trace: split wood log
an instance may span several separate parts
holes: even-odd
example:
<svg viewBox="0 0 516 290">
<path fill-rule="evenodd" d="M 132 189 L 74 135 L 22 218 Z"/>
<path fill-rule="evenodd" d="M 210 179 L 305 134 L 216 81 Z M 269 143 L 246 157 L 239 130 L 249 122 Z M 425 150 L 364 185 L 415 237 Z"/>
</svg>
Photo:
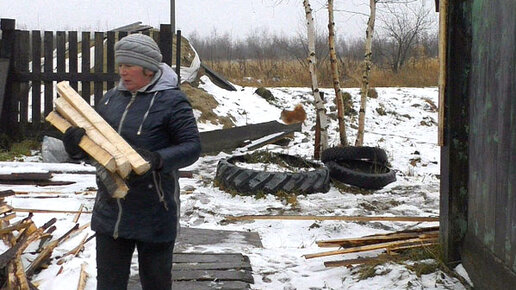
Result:
<svg viewBox="0 0 516 290">
<path fill-rule="evenodd" d="M 77 246 L 66 253 L 61 257 L 57 263 L 58 265 L 62 265 L 65 261 L 67 256 L 73 255 L 72 256 L 72 257 L 76 257 L 84 248 L 85 244 L 96 236 L 96 234 L 91 235 L 93 236 L 88 237 L 88 235 L 85 235 L 85 236 L 81 242 Z"/>
<path fill-rule="evenodd" d="M 81 270 L 79 278 L 79 282 L 78 285 L 77 290 L 84 290 L 85 288 L 88 277 L 88 275 L 86 271 L 86 263 L 83 263 L 81 266 Z"/>
<path fill-rule="evenodd" d="M 114 198 L 123 198 L 128 194 L 129 189 L 124 180 L 117 174 L 109 171 L 99 164 L 95 162 L 91 163 L 96 167 L 98 176 L 106 188 L 110 196 Z"/>
<path fill-rule="evenodd" d="M 114 157 L 116 164 L 116 171 L 124 178 L 128 176 L 131 170 L 131 165 L 125 154 L 123 153 L 113 144 L 82 115 L 70 104 L 63 98 L 58 98 L 54 101 L 59 114 L 69 121 L 75 126 L 84 128 L 88 137 L 95 143 L 107 151 L 111 155 Z"/>
<path fill-rule="evenodd" d="M 56 222 L 55 217 L 35 231 L 29 234 L 29 232 L 25 231 L 19 235 L 17 242 L 6 251 L 0 255 L 0 269 L 4 268 L 11 260 L 22 253 L 32 242 L 36 240 L 44 234 L 44 231 L 54 223 Z M 32 220 L 30 220 L 29 223 L 32 223 Z"/>
<path fill-rule="evenodd" d="M 3 198 L 14 195 L 16 193 L 12 190 L 7 190 L 3 191 L 0 191 L 0 197 L 3 201 Z"/>
<path fill-rule="evenodd" d="M 11 220 L 16 217 L 16 213 L 9 213 L 2 217 L 0 217 L 0 222 L 7 222 Z"/>
<path fill-rule="evenodd" d="M 13 208 L 9 205 L 5 204 L 1 205 L 0 206 L 0 214 L 4 214 L 12 211 Z"/>
<path fill-rule="evenodd" d="M 102 133 L 111 143 L 122 151 L 129 161 L 133 169 L 136 173 L 141 175 L 150 169 L 150 164 L 146 161 L 110 126 L 67 82 L 61 82 L 56 85 L 59 95 L 65 99 L 86 118 L 90 121 L 90 123 Z"/>
<path fill-rule="evenodd" d="M 329 220 L 352 221 L 386 221 L 409 222 L 432 222 L 439 221 L 439 217 L 426 217 L 404 216 L 313 216 L 291 215 L 245 215 L 243 216 L 226 216 L 226 221 L 258 220 Z"/>
<path fill-rule="evenodd" d="M 116 168 L 116 163 L 114 157 L 101 147 L 91 140 L 88 136 L 84 136 L 79 143 L 79 147 L 83 149 L 83 150 L 100 164 L 104 167 L 111 172 L 115 172 Z M 73 125 L 62 117 L 56 112 L 52 111 L 47 115 L 46 120 L 63 133 L 70 127 Z"/>
<path fill-rule="evenodd" d="M 79 225 L 77 224 L 62 236 L 59 238 L 47 244 L 44 248 L 32 262 L 29 266 L 26 271 L 26 276 L 31 277 L 35 272 L 37 270 L 49 259 L 52 253 L 55 248 L 69 237 L 71 233 L 77 229 L 78 229 Z"/>
<path fill-rule="evenodd" d="M 412 239 L 399 241 L 380 243 L 371 245 L 361 246 L 343 249 L 332 251 L 304 255 L 305 258 L 308 259 L 328 256 L 335 255 L 351 253 L 367 251 L 376 250 L 384 248 L 394 247 L 399 246 L 417 243 L 423 243 L 427 242 L 432 239 L 422 239 L 416 238 Z"/>
<path fill-rule="evenodd" d="M 15 275 L 18 282 L 19 289 L 25 290 L 26 289 L 30 289 L 29 282 L 25 273 L 22 262 L 21 261 L 21 252 L 20 254 L 16 256 L 14 260 L 10 262 L 14 265 L 15 271 Z"/>
<path fill-rule="evenodd" d="M 81 204 L 81 205 L 78 211 L 79 211 L 76 215 L 73 220 L 73 223 L 77 223 L 79 218 L 80 218 L 80 216 L 84 207 L 84 204 Z"/>
<path fill-rule="evenodd" d="M 42 251 L 47 241 L 51 240 L 52 238 L 52 234 L 57 228 L 54 224 L 53 226 L 47 229 L 45 233 L 46 235 L 42 237 L 41 237 L 39 245 L 37 250 L 35 251 L 38 253 Z"/>
<path fill-rule="evenodd" d="M 17 224 L 2 228 L 1 230 L 0 228 L 0 235 L 7 234 L 7 233 L 11 233 L 14 231 L 19 231 L 26 228 L 31 225 L 28 223 L 17 223 Z"/>
</svg>

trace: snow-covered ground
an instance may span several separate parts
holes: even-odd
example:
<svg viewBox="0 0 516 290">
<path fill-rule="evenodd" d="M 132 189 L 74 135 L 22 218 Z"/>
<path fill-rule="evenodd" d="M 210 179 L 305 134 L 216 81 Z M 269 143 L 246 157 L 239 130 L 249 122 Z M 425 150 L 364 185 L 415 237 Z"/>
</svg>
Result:
<svg viewBox="0 0 516 290">
<path fill-rule="evenodd" d="M 301 221 L 263 220 L 225 223 L 224 218 L 229 215 L 293 214 L 298 215 L 346 215 L 439 216 L 439 148 L 437 144 L 437 113 L 430 104 L 437 104 L 437 88 L 377 88 L 379 98 L 368 100 L 364 146 L 380 146 L 387 151 L 391 168 L 396 171 L 397 181 L 380 190 L 362 194 L 332 187 L 329 192 L 298 196 L 296 204 L 289 204 L 271 195 L 258 199 L 242 196 L 233 196 L 212 185 L 218 160 L 230 155 L 225 153 L 201 157 L 195 164 L 185 169 L 194 171 L 194 178 L 181 178 L 181 224 L 184 227 L 249 231 L 259 232 L 264 248 L 240 245 L 223 245 L 191 249 L 197 252 L 240 252 L 250 257 L 255 281 L 252 289 L 466 289 L 459 281 L 439 271 L 419 277 L 406 266 L 395 264 L 387 264 L 376 268 L 376 276 L 363 280 L 359 280 L 356 268 L 325 268 L 323 261 L 349 259 L 373 254 L 351 254 L 306 260 L 302 255 L 326 251 L 315 244 L 317 240 L 358 237 L 422 226 L 438 225 L 435 223 L 315 221 Z M 303 103 L 308 118 L 288 146 L 268 145 L 259 149 L 296 155 L 310 159 L 313 153 L 315 115 L 310 88 L 275 88 L 271 90 L 277 100 L 275 104 L 270 104 L 254 93 L 256 88 L 240 87 L 234 93 L 218 88 L 203 76 L 200 86 L 214 96 L 219 103 L 215 113 L 230 116 L 238 126 L 274 120 L 279 120 L 281 109 L 291 109 L 298 103 Z M 93 174 L 55 174 L 53 180 L 78 182 L 67 186 L 40 187 L 15 185 L 0 185 L 0 190 L 25 191 L 29 194 L 6 198 L 12 207 L 62 210 L 77 210 L 83 204 L 86 210 L 92 210 L 94 199 L 95 179 Z M 35 276 L 33 281 L 39 281 L 39 289 L 69 289 L 70 285 L 77 285 L 81 266 L 84 262 L 89 276 L 86 289 L 95 289 L 95 243 L 91 240 L 81 254 L 59 266 L 54 259 L 49 267 Z M 32 219 L 40 226 L 54 216 L 58 219 L 54 237 L 58 237 L 74 226 L 74 214 L 56 214 L 36 213 Z M 92 169 L 86 165 L 52 165 L 35 162 L 0 163 L 0 172 L 9 171 L 12 166 L 47 169 L 51 166 L 73 170 Z M 335 110 L 333 106 L 334 93 L 332 89 L 324 89 L 330 116 L 330 145 L 336 145 L 339 140 Z M 93 234 L 89 229 L 59 245 L 52 256 L 59 256 L 76 246 L 85 236 Z M 348 138 L 353 143 L 356 136 L 357 118 L 346 118 Z M 344 89 L 352 95 L 354 107 L 358 112 L 359 89 Z M 222 126 L 211 124 L 199 124 L 200 130 L 212 130 Z M 90 214 L 82 214 L 78 222 L 82 225 L 89 222 Z M 35 198 L 39 191 L 54 192 L 43 198 Z M 25 253 L 23 261 L 26 265 L 34 256 Z M 25 217 L 26 213 L 17 213 L 17 220 Z M 7 247 L 0 245 L 0 253 Z M 234 153 L 244 151 L 237 148 Z"/>
</svg>

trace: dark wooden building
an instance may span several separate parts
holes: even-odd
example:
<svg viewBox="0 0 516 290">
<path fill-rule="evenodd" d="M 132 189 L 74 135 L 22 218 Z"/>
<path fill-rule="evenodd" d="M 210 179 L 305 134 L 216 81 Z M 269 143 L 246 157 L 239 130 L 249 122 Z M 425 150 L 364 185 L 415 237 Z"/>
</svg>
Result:
<svg viewBox="0 0 516 290">
<path fill-rule="evenodd" d="M 450 264 L 462 262 L 477 289 L 516 289 L 516 74 L 516 0 L 441 0 L 439 8 L 441 16 L 441 42 L 444 65 L 441 72 L 440 89 L 442 135 L 441 164 L 441 237 L 445 257 Z"/>
</svg>

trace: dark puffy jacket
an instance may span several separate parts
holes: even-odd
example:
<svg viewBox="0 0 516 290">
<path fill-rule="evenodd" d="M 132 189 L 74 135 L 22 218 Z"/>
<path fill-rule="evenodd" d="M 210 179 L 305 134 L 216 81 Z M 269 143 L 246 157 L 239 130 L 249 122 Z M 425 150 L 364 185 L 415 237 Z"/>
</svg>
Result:
<svg viewBox="0 0 516 290">
<path fill-rule="evenodd" d="M 201 150 L 198 130 L 191 106 L 183 92 L 177 89 L 177 77 L 170 67 L 161 64 L 161 73 L 156 74 L 150 85 L 134 95 L 127 91 L 121 82 L 118 87 L 108 91 L 95 110 L 134 148 L 140 148 L 159 153 L 163 161 L 163 168 L 137 184 L 129 184 L 129 192 L 124 199 L 115 199 L 110 197 L 105 187 L 97 177 L 98 190 L 92 218 L 91 227 L 94 231 L 118 237 L 149 242 L 169 242 L 176 238 L 179 221 L 179 196 L 178 169 L 190 165 L 198 159 Z"/>
</svg>

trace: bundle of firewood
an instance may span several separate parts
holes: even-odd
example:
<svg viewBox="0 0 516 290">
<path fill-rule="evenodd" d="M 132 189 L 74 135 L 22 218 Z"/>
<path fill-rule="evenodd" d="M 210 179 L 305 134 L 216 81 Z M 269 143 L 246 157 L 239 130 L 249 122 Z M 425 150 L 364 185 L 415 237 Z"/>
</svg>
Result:
<svg viewBox="0 0 516 290">
<path fill-rule="evenodd" d="M 52 240 L 52 233 L 56 230 L 55 223 L 57 218 L 53 218 L 38 229 L 32 220 L 32 212 L 25 218 L 12 224 L 9 223 L 16 215 L 11 207 L 5 203 L 4 198 L 16 194 L 11 190 L 6 191 L 0 191 L 0 236 L 4 243 L 9 246 L 9 249 L 0 255 L 0 286 L 3 289 L 36 289 L 37 282 L 32 282 L 30 279 L 35 273 L 46 266 L 50 260 L 54 249 L 68 239 L 89 227 L 89 223 L 81 226 L 77 223 L 80 213 L 77 214 L 74 220 L 75 226 L 60 237 Z M 28 246 L 39 240 L 40 242 L 36 252 L 36 256 L 29 265 L 25 269 L 22 263 L 21 258 Z M 61 264 L 66 261 L 68 257 L 73 257 L 83 250 L 85 243 L 89 241 L 93 236 L 85 236 L 78 245 L 68 252 L 63 255 L 57 263 Z"/>
<path fill-rule="evenodd" d="M 124 179 L 133 171 L 137 174 L 144 174 L 151 166 L 104 120 L 74 89 L 69 86 L 68 82 L 61 82 L 57 84 L 57 90 L 60 97 L 55 100 L 56 111 L 51 112 L 45 119 L 63 133 L 71 126 L 83 127 L 86 130 L 86 134 L 78 145 L 96 161 L 96 165 L 100 175 L 112 196 L 119 198 L 124 197 L 127 193 L 128 189 Z"/>
<path fill-rule="evenodd" d="M 439 226 L 400 231 L 385 234 L 381 234 L 366 236 L 359 238 L 341 239 L 317 241 L 318 247 L 339 247 L 338 250 L 324 252 L 304 255 L 306 259 L 361 252 L 384 249 L 388 254 L 393 254 L 400 251 L 412 248 L 424 247 L 438 244 Z M 347 266 L 357 264 L 365 263 L 375 258 L 362 258 L 360 259 L 353 259 L 327 262 L 323 263 L 328 267 Z"/>
</svg>

